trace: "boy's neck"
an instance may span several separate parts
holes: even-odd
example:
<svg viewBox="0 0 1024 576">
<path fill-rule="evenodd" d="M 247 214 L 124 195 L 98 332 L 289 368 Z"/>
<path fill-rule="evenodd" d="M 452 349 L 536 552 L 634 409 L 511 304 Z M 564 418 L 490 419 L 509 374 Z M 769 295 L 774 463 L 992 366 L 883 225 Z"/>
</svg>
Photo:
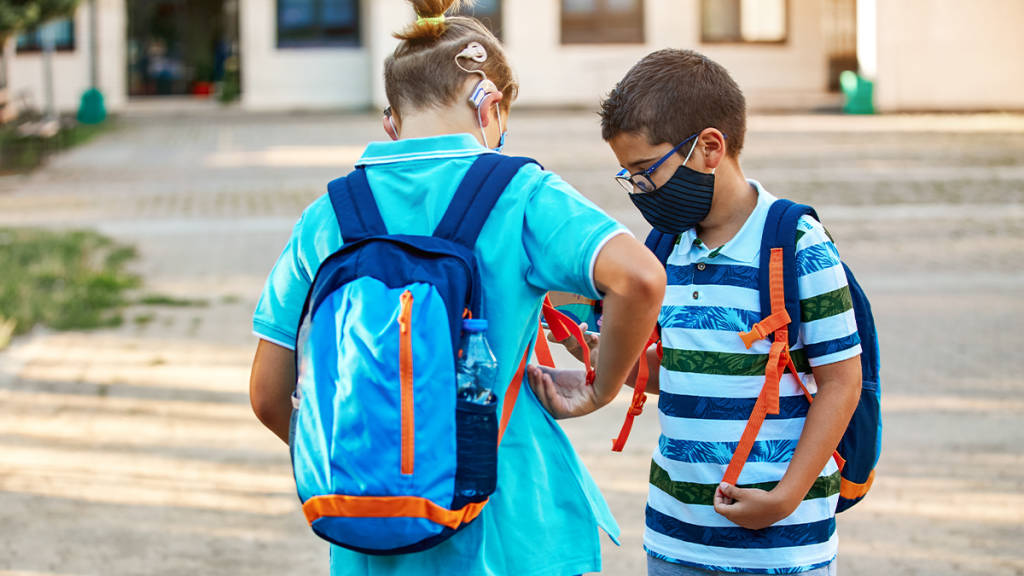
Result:
<svg viewBox="0 0 1024 576">
<path fill-rule="evenodd" d="M 746 179 L 736 158 L 728 158 L 719 165 L 715 172 L 715 186 L 711 210 L 706 218 L 696 228 L 697 235 L 705 246 L 712 250 L 723 245 L 734 238 L 755 208 L 758 200 L 758 192 Z"/>
</svg>

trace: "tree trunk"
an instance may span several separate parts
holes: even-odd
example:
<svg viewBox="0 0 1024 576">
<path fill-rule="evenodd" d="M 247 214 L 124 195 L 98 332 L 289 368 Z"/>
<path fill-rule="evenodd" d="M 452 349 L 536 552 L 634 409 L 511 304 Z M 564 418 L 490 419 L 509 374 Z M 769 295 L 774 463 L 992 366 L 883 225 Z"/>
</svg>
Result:
<svg viewBox="0 0 1024 576">
<path fill-rule="evenodd" d="M 55 27 L 53 23 L 48 23 L 42 27 L 41 32 L 43 49 L 42 55 L 45 107 L 45 114 L 47 119 L 52 119 L 56 118 L 56 112 L 54 94 L 53 57 L 55 45 Z"/>
</svg>

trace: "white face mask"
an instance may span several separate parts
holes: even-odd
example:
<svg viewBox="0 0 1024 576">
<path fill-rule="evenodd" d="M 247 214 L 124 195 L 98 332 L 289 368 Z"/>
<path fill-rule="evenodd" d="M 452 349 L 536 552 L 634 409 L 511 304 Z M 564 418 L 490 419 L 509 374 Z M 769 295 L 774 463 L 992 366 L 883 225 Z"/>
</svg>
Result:
<svg viewBox="0 0 1024 576">
<path fill-rule="evenodd" d="M 492 150 L 501 154 L 505 145 L 507 131 L 502 128 L 501 121 L 501 116 L 500 105 L 496 103 L 496 114 L 500 133 L 500 137 L 498 145 L 496 148 L 492 148 Z M 478 118 L 481 128 L 481 133 L 485 147 L 490 148 L 486 134 L 483 128 L 482 115 L 482 110 L 478 107 Z"/>
</svg>

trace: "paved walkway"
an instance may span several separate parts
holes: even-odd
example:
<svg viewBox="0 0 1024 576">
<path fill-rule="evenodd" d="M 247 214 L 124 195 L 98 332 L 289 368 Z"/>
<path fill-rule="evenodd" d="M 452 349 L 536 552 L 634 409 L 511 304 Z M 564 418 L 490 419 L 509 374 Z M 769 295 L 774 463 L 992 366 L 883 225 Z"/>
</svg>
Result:
<svg viewBox="0 0 1024 576">
<path fill-rule="evenodd" d="M 184 574 L 326 574 L 326 548 L 304 526 L 290 476 L 286 447 L 256 422 L 247 404 L 248 370 L 255 344 L 248 320 L 264 281 L 302 208 L 323 191 L 325 182 L 348 171 L 367 140 L 379 138 L 379 118 L 356 116 L 209 116 L 191 118 L 133 117 L 96 141 L 64 155 L 30 177 L 0 178 L 0 226 L 90 227 L 138 246 L 146 290 L 211 301 L 202 308 L 134 307 L 120 329 L 85 333 L 34 333 L 0 355 L 0 576 L 82 576 Z M 1024 116 L 799 117 L 753 117 L 743 167 L 776 193 L 814 204 L 872 298 L 883 343 L 885 448 L 875 489 L 864 503 L 840 517 L 842 574 L 1024 575 L 1024 356 L 1020 352 L 1024 312 Z M 606 574 L 643 574 L 643 512 L 650 452 L 658 436 L 655 415 L 642 416 L 624 454 L 608 452 L 610 435 L 625 409 L 624 400 L 595 416 L 564 425 L 623 524 L 623 547 L 605 546 Z M 533 155 L 642 236 L 647 227 L 609 176 L 617 169 L 591 113 L 533 112 L 513 116 L 508 152 Z"/>
</svg>

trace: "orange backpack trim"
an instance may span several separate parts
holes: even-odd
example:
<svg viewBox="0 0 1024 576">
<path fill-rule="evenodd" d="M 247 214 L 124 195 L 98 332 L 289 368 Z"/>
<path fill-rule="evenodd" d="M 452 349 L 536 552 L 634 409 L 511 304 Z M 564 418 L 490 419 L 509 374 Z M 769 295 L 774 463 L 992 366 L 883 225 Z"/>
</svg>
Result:
<svg viewBox="0 0 1024 576">
<path fill-rule="evenodd" d="M 412 311 L 414 303 L 414 299 L 411 291 L 407 290 L 401 296 L 401 310 L 398 321 L 400 328 L 400 360 L 399 364 L 400 380 L 401 428 L 401 474 L 406 475 L 414 474 L 415 448 L 414 374 L 413 367 L 412 330 Z"/>
<path fill-rule="evenodd" d="M 840 496 L 850 500 L 856 500 L 863 497 L 867 494 L 871 487 L 875 478 L 875 470 L 872 470 L 866 482 L 862 484 L 858 484 L 841 477 Z"/>
<path fill-rule="evenodd" d="M 475 503 L 471 503 L 459 510 L 452 511 L 436 504 L 428 499 L 410 496 L 369 496 L 326 495 L 312 497 L 303 504 L 303 512 L 309 524 L 323 517 L 366 518 L 421 518 L 449 528 L 454 529 L 475 519 L 482 511 L 490 499 Z M 514 376 L 505 394 L 498 430 L 498 441 L 500 445 L 518 398 L 527 363 L 532 352 L 528 347 Z M 403 474 L 405 469 L 404 434 L 403 436 Z M 541 328 L 538 338 L 538 343 L 543 341 L 544 334 Z M 412 301 L 410 297 L 408 306 L 411 310 Z M 406 416 L 403 409 L 403 423 Z"/>
<path fill-rule="evenodd" d="M 470 522 L 479 515 L 488 501 L 469 504 L 460 510 L 450 511 L 425 498 L 409 496 L 381 497 L 371 496 L 327 495 L 312 497 L 303 504 L 303 513 L 310 524 L 323 517 L 364 518 L 421 518 L 452 529 L 457 529 L 460 525 Z"/>
</svg>

